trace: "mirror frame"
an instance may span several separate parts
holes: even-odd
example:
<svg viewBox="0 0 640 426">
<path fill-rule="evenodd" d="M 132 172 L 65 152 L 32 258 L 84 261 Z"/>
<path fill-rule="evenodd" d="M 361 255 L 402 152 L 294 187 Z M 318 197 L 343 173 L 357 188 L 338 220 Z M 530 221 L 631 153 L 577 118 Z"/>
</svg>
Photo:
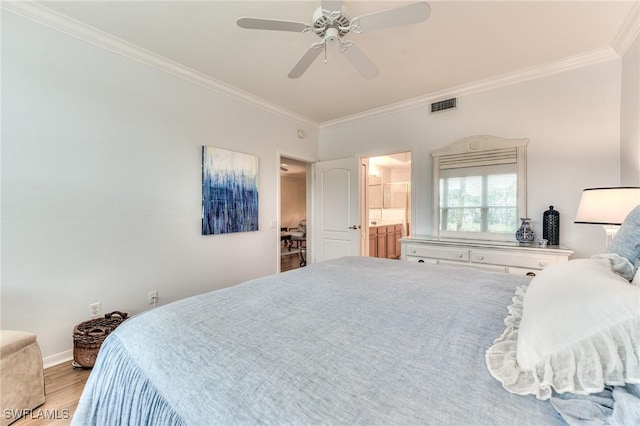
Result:
<svg viewBox="0 0 640 426">
<path fill-rule="evenodd" d="M 463 236 L 453 236 L 448 232 L 441 232 L 440 227 L 440 160 L 441 156 L 471 154 L 502 149 L 516 148 L 517 182 L 517 218 L 526 218 L 527 204 L 526 147 L 530 139 L 507 139 L 494 136 L 482 135 L 477 135 L 461 139 L 446 147 L 431 152 L 433 172 L 432 191 L 433 221 L 432 236 L 456 239 L 466 239 L 500 241 L 504 241 L 504 234 L 494 234 L 486 232 L 470 232 L 466 233 L 460 232 Z M 470 234 L 476 234 L 472 239 Z"/>
</svg>

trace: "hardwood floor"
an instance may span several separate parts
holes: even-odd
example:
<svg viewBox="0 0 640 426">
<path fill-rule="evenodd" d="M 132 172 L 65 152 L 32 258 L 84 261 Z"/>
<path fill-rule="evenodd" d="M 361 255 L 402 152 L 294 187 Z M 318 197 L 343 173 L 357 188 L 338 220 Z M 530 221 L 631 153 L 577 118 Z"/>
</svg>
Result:
<svg viewBox="0 0 640 426">
<path fill-rule="evenodd" d="M 300 268 L 300 258 L 297 252 L 296 253 L 286 254 L 281 256 L 281 272 L 283 272 L 294 269 Z"/>
<path fill-rule="evenodd" d="M 77 407 L 79 399 L 91 370 L 87 369 L 73 368 L 70 362 L 66 362 L 46 369 L 44 371 L 46 402 L 41 406 L 33 410 L 24 417 L 11 425 L 14 426 L 38 426 L 49 425 L 56 426 L 69 425 L 72 417 Z"/>
<path fill-rule="evenodd" d="M 301 258 L 299 254 L 299 250 L 303 249 L 306 257 L 306 242 L 302 242 L 289 248 L 285 244 L 281 248 L 281 266 L 280 271 L 283 272 L 302 267 L 301 264 Z"/>
</svg>

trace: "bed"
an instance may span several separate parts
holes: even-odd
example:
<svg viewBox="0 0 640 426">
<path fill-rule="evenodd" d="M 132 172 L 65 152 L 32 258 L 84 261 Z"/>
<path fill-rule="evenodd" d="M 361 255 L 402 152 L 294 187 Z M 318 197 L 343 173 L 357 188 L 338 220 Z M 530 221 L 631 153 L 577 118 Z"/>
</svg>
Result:
<svg viewBox="0 0 640 426">
<path fill-rule="evenodd" d="M 443 265 L 427 265 L 378 258 L 346 257 L 309 265 L 305 268 L 250 281 L 162 306 L 127 320 L 105 340 L 73 418 L 73 425 L 222 425 L 233 424 L 456 425 L 515 425 L 596 424 L 639 421 L 632 411 L 640 407 L 639 376 L 586 392 L 551 393 L 522 391 L 522 376 L 516 378 L 519 389 L 509 389 L 523 299 L 533 278 Z M 633 337 L 622 364 L 639 360 L 637 335 Z M 609 257 L 592 260 L 600 266 L 609 265 Z M 631 334 L 637 333 L 637 319 L 632 319 Z"/>
</svg>

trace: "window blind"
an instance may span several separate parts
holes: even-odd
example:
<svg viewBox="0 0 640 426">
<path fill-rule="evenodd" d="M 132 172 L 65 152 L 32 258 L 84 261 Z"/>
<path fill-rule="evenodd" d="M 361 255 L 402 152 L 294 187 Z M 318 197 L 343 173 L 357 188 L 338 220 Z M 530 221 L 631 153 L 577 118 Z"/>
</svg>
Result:
<svg viewBox="0 0 640 426">
<path fill-rule="evenodd" d="M 487 166 L 494 166 L 497 164 L 517 164 L 517 148 L 507 148 L 487 150 L 475 152 L 468 152 L 456 154 L 450 154 L 439 156 L 439 166 L 440 170 L 456 168 Z"/>
</svg>

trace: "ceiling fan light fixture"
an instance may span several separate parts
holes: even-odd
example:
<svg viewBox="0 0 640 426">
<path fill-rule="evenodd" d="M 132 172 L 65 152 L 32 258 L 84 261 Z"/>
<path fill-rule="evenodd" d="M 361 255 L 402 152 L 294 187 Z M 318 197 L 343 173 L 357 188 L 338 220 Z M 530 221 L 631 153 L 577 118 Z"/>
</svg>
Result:
<svg viewBox="0 0 640 426">
<path fill-rule="evenodd" d="M 339 40 L 340 36 L 339 31 L 336 27 L 331 27 L 326 29 L 325 41 L 329 42 L 333 42 Z"/>
</svg>

